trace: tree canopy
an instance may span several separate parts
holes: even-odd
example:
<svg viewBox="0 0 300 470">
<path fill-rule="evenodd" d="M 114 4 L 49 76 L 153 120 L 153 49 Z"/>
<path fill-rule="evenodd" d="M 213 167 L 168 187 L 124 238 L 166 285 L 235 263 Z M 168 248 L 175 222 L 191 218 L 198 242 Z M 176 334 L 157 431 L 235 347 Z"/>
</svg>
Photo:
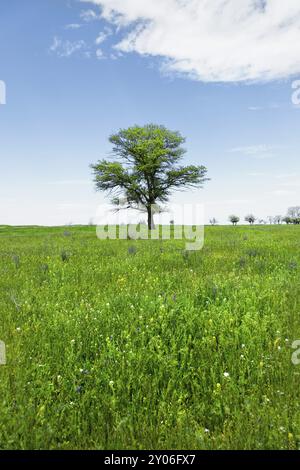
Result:
<svg viewBox="0 0 300 470">
<path fill-rule="evenodd" d="M 235 215 L 231 215 L 229 216 L 229 220 L 233 225 L 237 225 L 237 224 L 240 220 L 241 219 L 237 216 Z"/>
<path fill-rule="evenodd" d="M 112 161 L 104 159 L 90 166 L 93 170 L 95 183 L 98 190 L 108 192 L 112 197 L 111 203 L 118 205 L 120 196 L 126 199 L 126 207 L 145 211 L 148 215 L 148 229 L 154 228 L 153 211 L 153 206 L 160 203 L 166 203 L 174 189 L 201 187 L 208 178 L 206 178 L 207 169 L 203 166 L 190 165 L 186 166 L 179 165 L 186 151 L 182 144 L 186 141 L 178 131 L 169 131 L 166 127 L 153 124 L 142 126 L 136 126 L 121 130 L 110 136 L 109 141 L 113 145 L 112 154 L 116 159 Z"/>
<path fill-rule="evenodd" d="M 252 214 L 250 214 L 245 217 L 245 221 L 249 222 L 250 225 L 253 225 L 256 219 L 254 215 Z"/>
</svg>

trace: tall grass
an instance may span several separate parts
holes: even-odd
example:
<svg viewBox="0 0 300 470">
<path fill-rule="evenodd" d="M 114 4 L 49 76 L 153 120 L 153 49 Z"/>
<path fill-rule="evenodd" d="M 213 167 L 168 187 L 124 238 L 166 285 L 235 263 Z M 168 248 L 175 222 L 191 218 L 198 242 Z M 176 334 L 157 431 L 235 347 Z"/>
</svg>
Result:
<svg viewBox="0 0 300 470">
<path fill-rule="evenodd" d="M 6 343 L 7 366 L 0 366 L 0 449 L 7 449 L 244 449 L 296 449 L 300 447 L 300 411 L 299 388 L 300 368 L 291 363 L 292 342 L 300 337 L 300 227 L 207 227 L 205 246 L 200 252 L 184 252 L 184 241 L 99 241 L 93 227 L 68 227 L 68 237 L 65 228 L 18 228 L 0 227 L 0 339 Z"/>
</svg>

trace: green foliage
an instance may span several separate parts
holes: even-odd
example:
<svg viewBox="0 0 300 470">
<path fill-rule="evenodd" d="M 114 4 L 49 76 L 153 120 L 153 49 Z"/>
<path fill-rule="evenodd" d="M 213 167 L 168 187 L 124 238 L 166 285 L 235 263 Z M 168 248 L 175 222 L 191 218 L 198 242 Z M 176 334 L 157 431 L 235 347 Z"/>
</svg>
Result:
<svg viewBox="0 0 300 470">
<path fill-rule="evenodd" d="M 233 225 L 237 225 L 240 220 L 241 219 L 237 216 L 235 215 L 231 215 L 229 216 L 229 220 Z"/>
<path fill-rule="evenodd" d="M 249 222 L 250 225 L 253 225 L 256 219 L 254 215 L 252 214 L 250 214 L 245 217 L 245 221 Z"/>
<path fill-rule="evenodd" d="M 269 227 L 207 227 L 204 249 L 198 252 L 184 252 L 184 241 L 174 240 L 131 241 L 97 240 L 93 227 L 68 227 L 71 236 L 66 237 L 64 228 L 18 228 L 0 227 L 0 310 L 0 339 L 6 343 L 7 366 L 0 366 L 0 449 L 300 449 L 300 408 L 299 393 L 300 367 L 291 364 L 292 342 L 300 337 L 300 259 L 298 226 L 275 226 Z M 63 262 L 61 253 L 71 253 L 68 262 Z M 16 256 L 21 259 L 16 270 Z"/>
<path fill-rule="evenodd" d="M 186 152 L 182 145 L 185 140 L 179 133 L 171 131 L 162 126 L 152 124 L 142 127 L 136 126 L 120 130 L 117 134 L 113 134 L 109 140 L 113 146 L 112 153 L 119 161 L 110 162 L 104 159 L 91 166 L 95 179 L 96 189 L 108 192 L 112 195 L 112 203 L 119 205 L 119 197 L 126 198 L 126 207 L 136 209 L 148 211 L 148 225 L 149 229 L 153 228 L 153 221 L 150 216 L 151 206 L 167 202 L 172 191 L 178 188 L 200 187 L 207 179 L 205 176 L 207 171 L 204 166 L 184 166 L 178 165 Z"/>
</svg>

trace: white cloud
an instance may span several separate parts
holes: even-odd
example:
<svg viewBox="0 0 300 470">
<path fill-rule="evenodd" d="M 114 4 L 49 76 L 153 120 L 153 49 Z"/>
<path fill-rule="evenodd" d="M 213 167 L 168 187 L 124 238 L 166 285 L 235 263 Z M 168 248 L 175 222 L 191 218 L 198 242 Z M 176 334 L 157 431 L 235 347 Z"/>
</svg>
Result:
<svg viewBox="0 0 300 470">
<path fill-rule="evenodd" d="M 101 17 L 120 28 L 124 26 L 129 27 L 124 38 L 114 47 L 123 52 L 136 52 L 142 55 L 158 56 L 165 59 L 164 70 L 186 74 L 192 78 L 203 81 L 214 82 L 253 81 L 264 81 L 285 78 L 300 72 L 300 0 L 89 0 L 81 1 L 101 7 Z M 87 10 L 82 17 L 87 21 L 98 17 L 94 10 Z"/>
<path fill-rule="evenodd" d="M 109 28 L 105 28 L 105 30 L 100 32 L 95 41 L 95 44 L 98 45 L 99 45 L 106 41 L 108 37 L 112 34 L 112 30 Z"/>
<path fill-rule="evenodd" d="M 55 53 L 60 57 L 69 57 L 75 53 L 79 51 L 81 51 L 86 48 L 86 44 L 85 41 L 81 40 L 75 41 L 63 40 L 57 37 L 54 37 L 53 43 L 50 47 L 49 51 Z"/>
<path fill-rule="evenodd" d="M 97 59 L 100 59 L 98 60 L 105 58 L 103 52 L 99 47 L 96 51 L 96 55 Z"/>
<path fill-rule="evenodd" d="M 83 21 L 88 22 L 94 21 L 100 18 L 99 17 L 99 16 L 94 10 L 90 9 L 89 10 L 85 10 L 81 11 L 80 16 L 80 17 Z"/>
<path fill-rule="evenodd" d="M 274 154 L 274 147 L 267 145 L 263 144 L 259 144 L 261 145 L 247 146 L 237 147 L 230 149 L 230 152 L 235 153 L 237 153 L 245 155 L 256 158 L 264 159 L 265 158 L 270 158 L 275 155 Z"/>
<path fill-rule="evenodd" d="M 259 111 L 263 110 L 263 107 L 257 106 L 250 106 L 249 105 L 248 110 L 253 111 Z"/>
<path fill-rule="evenodd" d="M 69 24 L 65 26 L 65 29 L 70 30 L 68 29 L 73 30 L 79 29 L 83 26 L 81 24 L 75 23 L 71 23 L 73 24 Z"/>
<path fill-rule="evenodd" d="M 271 110 L 280 109 L 280 106 L 281 107 L 279 103 L 271 103 L 265 106 L 249 106 L 247 110 L 254 111 Z"/>
</svg>

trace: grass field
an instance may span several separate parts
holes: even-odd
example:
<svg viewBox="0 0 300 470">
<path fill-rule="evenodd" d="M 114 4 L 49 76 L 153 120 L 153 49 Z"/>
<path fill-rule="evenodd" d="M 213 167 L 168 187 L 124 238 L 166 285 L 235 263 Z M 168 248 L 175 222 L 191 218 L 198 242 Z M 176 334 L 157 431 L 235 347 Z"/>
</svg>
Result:
<svg viewBox="0 0 300 470">
<path fill-rule="evenodd" d="M 99 241 L 93 227 L 41 228 L 21 228 L 0 227 L 0 313 L 0 338 L 7 344 L 7 366 L 0 366 L 0 449 L 298 449 L 300 445 L 300 367 L 291 363 L 292 342 L 300 337 L 300 227 L 292 226 L 208 227 L 203 251 L 185 252 L 183 241 Z"/>
</svg>

